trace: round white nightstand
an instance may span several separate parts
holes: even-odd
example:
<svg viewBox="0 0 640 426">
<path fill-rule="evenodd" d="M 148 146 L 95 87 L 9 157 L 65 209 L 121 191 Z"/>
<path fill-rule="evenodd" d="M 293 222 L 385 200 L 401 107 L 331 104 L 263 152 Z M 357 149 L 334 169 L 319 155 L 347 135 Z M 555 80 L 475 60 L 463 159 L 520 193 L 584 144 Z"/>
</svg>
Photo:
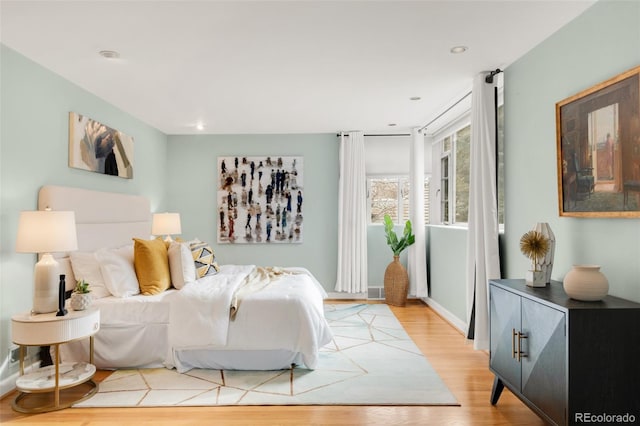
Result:
<svg viewBox="0 0 640 426">
<path fill-rule="evenodd" d="M 93 361 L 93 337 L 100 327 L 100 311 L 96 309 L 89 309 L 82 311 L 70 311 L 66 316 L 56 316 L 56 313 L 40 314 L 23 313 L 12 316 L 12 341 L 20 346 L 20 376 L 15 383 L 19 393 L 12 405 L 15 411 L 30 413 L 53 411 L 69 407 L 75 403 L 88 398 L 97 392 L 97 385 L 91 380 L 96 371 Z M 37 369 L 24 375 L 24 350 L 25 346 L 53 346 L 55 351 L 54 365 Z M 60 363 L 59 354 L 59 345 L 65 343 L 86 338 L 90 339 L 89 362 Z"/>
</svg>

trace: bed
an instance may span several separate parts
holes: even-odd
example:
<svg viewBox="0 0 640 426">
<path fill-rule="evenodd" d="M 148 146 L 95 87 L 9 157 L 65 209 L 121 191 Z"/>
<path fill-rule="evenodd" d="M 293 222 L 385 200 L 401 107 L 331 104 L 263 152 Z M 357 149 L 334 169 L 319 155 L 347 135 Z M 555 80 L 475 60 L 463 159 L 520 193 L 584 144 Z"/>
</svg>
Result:
<svg viewBox="0 0 640 426">
<path fill-rule="evenodd" d="M 308 270 L 298 267 L 267 267 L 256 265 L 219 265 L 209 261 L 208 269 L 218 269 L 199 278 L 199 272 L 188 248 L 196 246 L 211 247 L 197 239 L 165 245 L 172 286 L 149 295 L 138 294 L 143 288 L 139 265 L 133 262 L 139 262 L 141 249 L 162 242 L 150 235 L 151 225 L 150 203 L 145 197 L 58 186 L 43 186 L 39 192 L 38 203 L 40 209 L 71 210 L 75 212 L 79 251 L 56 255 L 66 276 L 67 290 L 71 290 L 77 279 L 90 281 L 94 296 L 93 305 L 101 310 L 101 327 L 94 340 L 94 363 L 100 369 L 167 367 L 183 372 L 196 368 L 246 370 L 269 370 L 289 368 L 293 365 L 313 369 L 316 365 L 319 349 L 332 340 L 331 331 L 324 317 L 323 302 L 327 295 L 320 284 Z M 60 346 L 63 361 L 87 360 L 89 350 L 87 341 L 78 341 Z M 153 274 L 165 267 L 158 267 L 145 268 Z M 195 280 L 189 278 L 193 267 L 196 272 Z"/>
</svg>

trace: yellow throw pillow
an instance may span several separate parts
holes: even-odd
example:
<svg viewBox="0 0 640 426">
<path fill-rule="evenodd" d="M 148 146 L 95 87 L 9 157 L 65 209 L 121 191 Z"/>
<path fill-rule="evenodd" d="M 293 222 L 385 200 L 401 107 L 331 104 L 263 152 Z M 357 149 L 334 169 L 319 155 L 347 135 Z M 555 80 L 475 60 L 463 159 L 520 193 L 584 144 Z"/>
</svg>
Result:
<svg viewBox="0 0 640 426">
<path fill-rule="evenodd" d="M 141 293 L 144 295 L 160 294 L 169 288 L 171 284 L 170 272 L 166 244 L 161 240 L 144 240 L 134 238 L 134 267 L 139 284 Z"/>
<path fill-rule="evenodd" d="M 208 275 L 212 275 L 218 272 L 219 268 L 215 260 L 215 256 L 212 248 L 206 242 L 197 242 L 189 244 L 192 254 L 194 260 L 197 278 L 201 278 Z"/>
</svg>

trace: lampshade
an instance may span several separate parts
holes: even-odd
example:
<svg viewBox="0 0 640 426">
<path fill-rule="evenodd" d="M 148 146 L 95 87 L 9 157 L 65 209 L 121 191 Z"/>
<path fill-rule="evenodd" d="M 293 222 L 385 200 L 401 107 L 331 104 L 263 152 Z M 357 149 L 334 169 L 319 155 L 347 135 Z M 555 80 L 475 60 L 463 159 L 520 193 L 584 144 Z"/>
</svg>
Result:
<svg viewBox="0 0 640 426">
<path fill-rule="evenodd" d="M 24 211 L 20 213 L 17 238 L 16 243 L 16 251 L 20 253 L 46 253 L 72 251 L 77 249 L 77 239 L 75 223 L 75 213 L 72 211 L 57 211 L 45 210 L 43 211 Z"/>
<path fill-rule="evenodd" d="M 166 235 L 181 234 L 181 228 L 180 213 L 159 213 L 153 214 L 152 227 L 152 235 Z"/>
<path fill-rule="evenodd" d="M 71 211 L 52 211 L 48 209 L 43 211 L 26 211 L 20 213 L 16 245 L 16 251 L 22 253 L 42 253 L 41 259 L 36 263 L 34 270 L 34 295 L 32 312 L 38 314 L 54 312 L 58 309 L 61 298 L 59 291 L 58 281 L 61 277 L 58 263 L 50 253 L 77 250 L 77 239 L 75 223 L 75 213 Z"/>
</svg>

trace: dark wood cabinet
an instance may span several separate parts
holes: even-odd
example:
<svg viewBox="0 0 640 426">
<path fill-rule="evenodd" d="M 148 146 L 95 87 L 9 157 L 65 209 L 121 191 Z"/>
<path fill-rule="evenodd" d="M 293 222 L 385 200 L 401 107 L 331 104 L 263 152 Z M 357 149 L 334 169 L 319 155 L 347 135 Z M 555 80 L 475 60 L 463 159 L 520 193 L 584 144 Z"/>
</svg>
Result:
<svg viewBox="0 0 640 426">
<path fill-rule="evenodd" d="M 490 403 L 496 404 L 505 385 L 548 423 L 559 425 L 590 424 L 640 424 L 640 304 L 610 296 L 599 302 L 579 302 L 568 297 L 559 281 L 542 288 L 527 287 L 524 280 L 504 279 L 490 281 L 490 370 L 496 375 Z"/>
</svg>

